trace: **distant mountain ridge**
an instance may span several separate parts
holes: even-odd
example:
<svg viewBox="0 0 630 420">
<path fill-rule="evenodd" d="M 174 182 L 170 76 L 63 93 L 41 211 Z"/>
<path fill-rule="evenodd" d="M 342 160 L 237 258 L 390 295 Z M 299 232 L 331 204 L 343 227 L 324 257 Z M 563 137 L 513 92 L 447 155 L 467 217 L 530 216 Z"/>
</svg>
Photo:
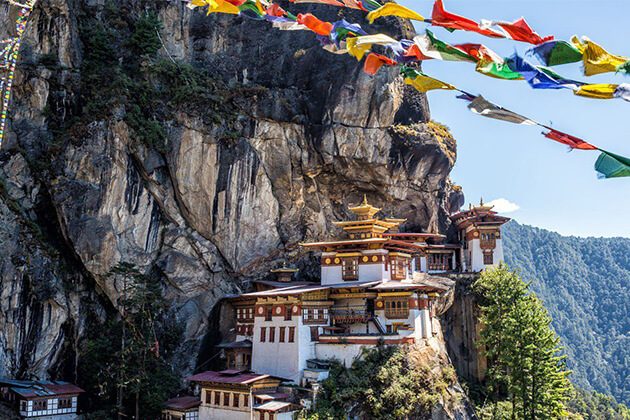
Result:
<svg viewBox="0 0 630 420">
<path fill-rule="evenodd" d="M 590 238 L 566 237 L 556 233 L 511 221 L 504 228 L 505 259 L 509 266 L 520 270 L 524 279 L 531 281 L 533 290 L 541 297 L 553 318 L 553 324 L 566 348 L 568 366 L 573 370 L 571 379 L 576 385 L 614 396 L 619 402 L 630 403 L 630 320 L 628 316 L 630 309 L 629 289 L 630 285 L 630 238 Z"/>
</svg>

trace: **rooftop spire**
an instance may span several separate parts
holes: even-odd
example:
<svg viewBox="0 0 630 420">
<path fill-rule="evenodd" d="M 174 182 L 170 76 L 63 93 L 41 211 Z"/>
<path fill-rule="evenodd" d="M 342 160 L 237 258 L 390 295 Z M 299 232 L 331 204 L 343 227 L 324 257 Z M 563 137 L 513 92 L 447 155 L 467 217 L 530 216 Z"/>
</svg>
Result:
<svg viewBox="0 0 630 420">
<path fill-rule="evenodd" d="M 382 210 L 373 206 L 369 204 L 367 198 L 366 194 L 364 194 L 363 201 L 359 206 L 349 207 L 349 210 L 357 216 L 357 220 L 368 220 L 373 218 L 375 214 Z"/>
</svg>

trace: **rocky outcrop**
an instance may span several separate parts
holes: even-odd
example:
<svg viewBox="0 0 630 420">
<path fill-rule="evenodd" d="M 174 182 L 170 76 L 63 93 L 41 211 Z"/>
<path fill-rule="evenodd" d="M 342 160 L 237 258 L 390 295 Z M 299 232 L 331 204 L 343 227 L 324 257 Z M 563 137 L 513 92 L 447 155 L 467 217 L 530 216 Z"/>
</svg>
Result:
<svg viewBox="0 0 630 420">
<path fill-rule="evenodd" d="M 310 32 L 280 32 L 263 23 L 230 16 L 211 16 L 187 10 L 183 2 L 126 0 L 107 2 L 88 0 L 41 0 L 34 13 L 15 90 L 11 129 L 0 159 L 3 182 L 0 204 L 0 231 L 4 253 L 0 271 L 0 375 L 47 376 L 71 369 L 75 347 L 89 327 L 116 313 L 121 287 L 106 274 L 122 260 L 163 279 L 164 294 L 178 319 L 185 325 L 185 369 L 193 369 L 203 337 L 208 334 L 214 306 L 224 295 L 248 288 L 248 280 L 261 276 L 285 258 L 301 266 L 304 277 L 313 273 L 313 263 L 296 245 L 301 241 L 327 237 L 333 230 L 332 222 L 346 216 L 348 204 L 358 202 L 364 194 L 387 214 L 408 218 L 407 227 L 433 232 L 448 229 L 447 214 L 461 199 L 461 193 L 451 189 L 448 176 L 455 159 L 455 142 L 431 124 L 425 97 L 410 90 L 392 68 L 368 77 L 353 58 L 323 52 Z M 85 24 L 113 14 L 122 27 L 149 10 L 155 12 L 162 23 L 161 37 L 165 45 L 158 53 L 205 70 L 225 88 L 211 119 L 204 113 L 210 106 L 203 102 L 164 114 L 159 123 L 166 135 L 166 149 L 138 141 L 142 133 L 128 125 L 130 109 L 114 106 L 86 115 L 85 90 L 92 88 L 86 81 L 84 38 Z M 378 29 L 394 35 L 408 34 L 410 25 L 387 19 Z M 360 17 L 332 8 L 318 8 L 318 16 L 335 21 L 341 12 L 350 20 Z M 228 114 L 220 109 L 229 95 L 231 105 Z"/>
</svg>

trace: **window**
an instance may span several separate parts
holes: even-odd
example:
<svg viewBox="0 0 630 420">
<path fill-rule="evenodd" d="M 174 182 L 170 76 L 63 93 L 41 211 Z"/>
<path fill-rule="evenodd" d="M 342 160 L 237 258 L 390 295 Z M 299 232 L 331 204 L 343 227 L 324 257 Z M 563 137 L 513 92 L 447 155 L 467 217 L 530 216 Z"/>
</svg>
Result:
<svg viewBox="0 0 630 420">
<path fill-rule="evenodd" d="M 358 260 L 355 258 L 344 258 L 342 261 L 342 276 L 343 280 L 348 281 L 358 280 Z"/>
<path fill-rule="evenodd" d="M 240 394 L 234 393 L 232 395 L 232 406 L 238 409 L 239 405 Z"/>
<path fill-rule="evenodd" d="M 27 411 L 28 406 L 28 402 L 24 400 L 21 400 L 20 403 L 20 411 L 25 412 Z"/>
<path fill-rule="evenodd" d="M 451 270 L 452 264 L 452 257 L 453 257 L 452 253 L 433 253 L 428 255 L 428 269 L 432 271 L 447 271 Z"/>
<path fill-rule="evenodd" d="M 221 397 L 221 393 L 218 391 L 214 391 L 213 394 L 214 395 L 213 404 L 218 406 L 219 404 L 220 406 Z"/>
<path fill-rule="evenodd" d="M 270 327 L 269 330 L 269 342 L 274 342 L 275 340 L 275 327 Z"/>
<path fill-rule="evenodd" d="M 245 407 L 249 407 L 249 396 L 248 394 L 244 394 L 243 396 L 244 398 L 244 402 L 243 406 Z"/>
<path fill-rule="evenodd" d="M 310 329 L 311 341 L 314 342 L 319 340 L 319 327 L 310 327 Z"/>
<path fill-rule="evenodd" d="M 33 411 L 38 411 L 47 410 L 47 400 L 34 400 L 33 403 Z"/>
<path fill-rule="evenodd" d="M 422 267 L 422 265 L 421 260 L 422 262 L 422 257 L 421 255 L 417 255 L 414 257 L 415 265 L 415 271 L 420 272 Z"/>
<path fill-rule="evenodd" d="M 484 265 L 493 265 L 493 253 L 484 253 L 483 255 L 483 259 Z"/>
<path fill-rule="evenodd" d="M 266 327 L 261 327 L 260 342 L 265 342 L 266 340 Z"/>
<path fill-rule="evenodd" d="M 385 317 L 392 319 L 396 319 L 407 318 L 409 314 L 408 301 L 407 299 L 391 299 L 385 301 Z"/>
<path fill-rule="evenodd" d="M 230 400 L 230 393 L 226 392 L 224 392 L 223 395 L 223 405 L 225 406 L 229 406 Z"/>
<path fill-rule="evenodd" d="M 292 319 L 292 307 L 291 305 L 287 305 L 286 307 L 285 305 L 285 312 L 284 317 L 285 321 L 288 321 Z"/>
<path fill-rule="evenodd" d="M 289 327 L 288 342 L 293 343 L 295 340 L 295 327 Z"/>
<path fill-rule="evenodd" d="M 327 322 L 329 318 L 329 308 L 310 308 L 308 309 L 303 309 L 303 319 L 304 323 L 318 323 L 318 324 Z"/>
<path fill-rule="evenodd" d="M 285 333 L 286 327 L 280 327 L 279 330 L 279 342 L 285 342 Z"/>
<path fill-rule="evenodd" d="M 408 260 L 405 258 L 397 257 L 393 257 L 389 260 L 392 268 L 391 272 L 391 276 L 393 280 L 401 280 L 406 278 L 406 274 L 408 264 Z"/>
<path fill-rule="evenodd" d="M 273 307 L 271 306 L 267 306 L 265 309 L 265 321 L 270 321 L 272 320 L 273 312 Z"/>
</svg>

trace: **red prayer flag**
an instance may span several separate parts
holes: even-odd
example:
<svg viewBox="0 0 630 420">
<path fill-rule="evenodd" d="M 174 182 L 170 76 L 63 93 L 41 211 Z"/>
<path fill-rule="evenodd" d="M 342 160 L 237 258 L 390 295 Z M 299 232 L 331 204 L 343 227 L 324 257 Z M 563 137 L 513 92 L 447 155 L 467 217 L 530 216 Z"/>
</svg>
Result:
<svg viewBox="0 0 630 420">
<path fill-rule="evenodd" d="M 518 41 L 526 42 L 531 44 L 538 45 L 554 39 L 554 35 L 542 37 L 534 31 L 527 23 L 523 17 L 513 22 L 497 22 L 496 24 L 506 31 L 511 39 Z"/>
<path fill-rule="evenodd" d="M 287 16 L 286 15 L 286 11 L 282 8 L 276 3 L 271 4 L 266 10 L 266 14 L 270 16 L 281 17 Z"/>
<path fill-rule="evenodd" d="M 320 20 L 310 13 L 304 14 L 298 14 L 297 19 L 298 23 L 304 25 L 312 31 L 320 35 L 325 36 L 329 36 L 332 30 L 333 25 L 329 22 L 325 22 Z"/>
<path fill-rule="evenodd" d="M 482 44 L 476 44 L 469 43 L 463 44 L 454 45 L 454 47 L 475 58 L 477 61 L 502 62 L 503 60 L 499 55 Z"/>
<path fill-rule="evenodd" d="M 589 150 L 598 150 L 596 147 L 587 142 L 583 140 L 565 133 L 560 132 L 551 128 L 545 127 L 551 131 L 543 135 L 548 138 L 561 143 L 567 145 L 572 149 Z"/>
<path fill-rule="evenodd" d="M 489 37 L 498 38 L 505 38 L 504 35 L 491 29 L 484 29 L 476 22 L 467 18 L 449 12 L 444 9 L 442 0 L 436 0 L 434 4 L 432 15 L 432 25 L 445 27 L 448 28 L 476 32 Z"/>
<path fill-rule="evenodd" d="M 364 64 L 364 71 L 371 75 L 375 75 L 378 71 L 383 65 L 393 66 L 397 64 L 395 61 L 386 56 L 374 53 L 370 53 L 367 57 Z"/>
<path fill-rule="evenodd" d="M 403 55 L 406 57 L 414 57 L 419 61 L 433 59 L 430 57 L 428 57 L 423 54 L 420 49 L 418 45 L 414 44 L 413 44 L 405 51 Z"/>
</svg>

